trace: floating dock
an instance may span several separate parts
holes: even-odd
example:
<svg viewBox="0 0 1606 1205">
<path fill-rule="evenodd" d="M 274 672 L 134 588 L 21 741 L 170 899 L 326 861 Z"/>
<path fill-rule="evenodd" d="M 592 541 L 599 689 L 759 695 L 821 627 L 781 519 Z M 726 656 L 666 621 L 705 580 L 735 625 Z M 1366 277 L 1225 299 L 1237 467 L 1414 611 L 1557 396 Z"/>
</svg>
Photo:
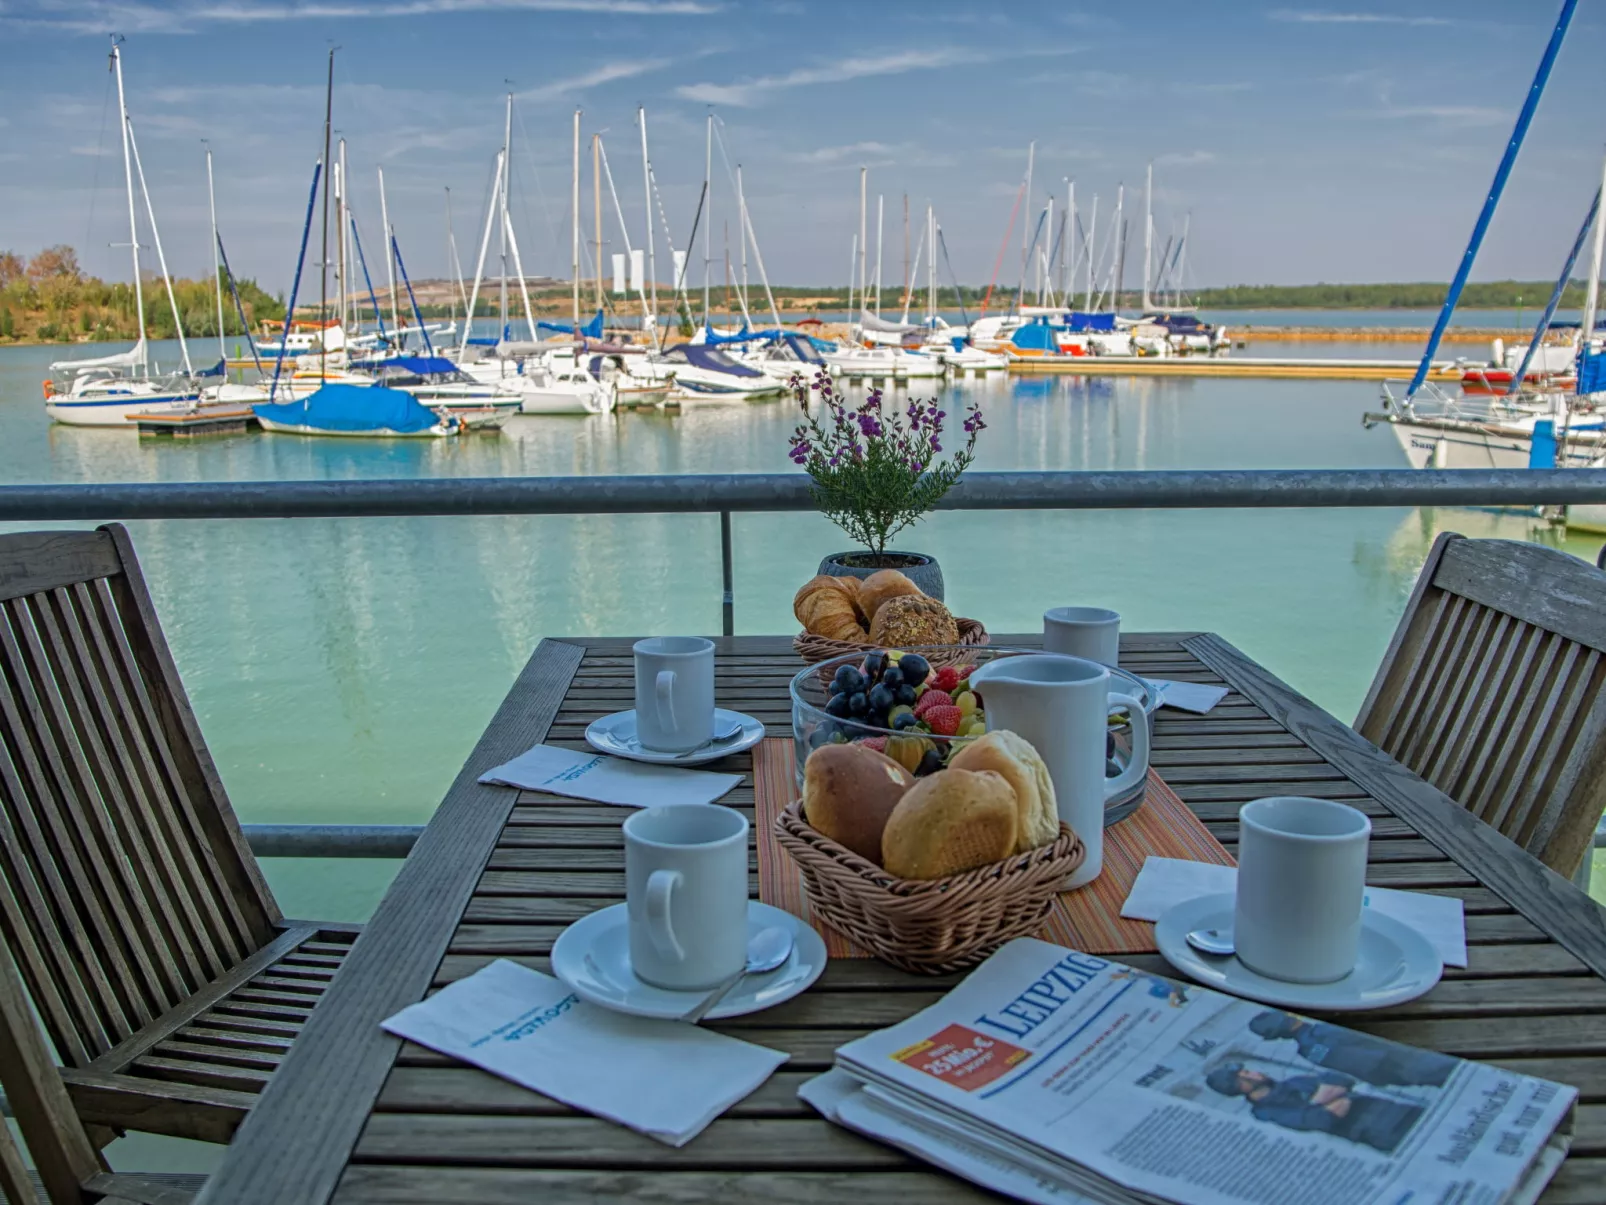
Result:
<svg viewBox="0 0 1606 1205">
<path fill-rule="evenodd" d="M 1417 366 L 1417 361 L 1310 358 L 1212 357 L 1202 355 L 1151 357 L 1085 356 L 1054 356 L 1030 357 L 1010 361 L 1009 372 L 1019 375 L 1056 375 L 1358 380 L 1410 379 Z M 1439 362 L 1430 369 L 1428 380 L 1458 383 L 1465 368 L 1449 362 Z"/>
<path fill-rule="evenodd" d="M 249 406 L 218 405 L 209 407 L 204 406 L 188 412 L 139 414 L 134 416 L 140 436 L 179 438 L 190 438 L 243 433 L 258 428 L 256 416 Z"/>
</svg>

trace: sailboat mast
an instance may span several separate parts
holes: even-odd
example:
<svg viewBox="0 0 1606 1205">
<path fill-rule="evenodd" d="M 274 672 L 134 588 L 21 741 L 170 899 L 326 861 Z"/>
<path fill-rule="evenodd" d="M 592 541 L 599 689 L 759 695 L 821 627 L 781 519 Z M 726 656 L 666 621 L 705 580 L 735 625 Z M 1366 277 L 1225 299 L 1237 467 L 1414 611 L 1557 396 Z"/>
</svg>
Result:
<svg viewBox="0 0 1606 1205">
<path fill-rule="evenodd" d="M 884 195 L 878 194 L 877 217 L 877 245 L 876 266 L 874 279 L 876 292 L 874 304 L 874 312 L 876 316 L 880 316 L 882 288 L 883 244 L 884 226 Z"/>
<path fill-rule="evenodd" d="M 111 60 L 117 83 L 127 199 L 138 334 L 137 344 L 140 355 L 139 362 L 142 368 L 148 368 L 148 357 L 134 190 L 134 183 L 129 142 L 129 121 L 125 97 L 118 41 L 114 36 L 111 54 Z"/>
<path fill-rule="evenodd" d="M 904 258 L 903 285 L 903 306 L 907 310 L 911 291 L 910 232 L 908 195 L 906 191 L 903 195 Z"/>
<path fill-rule="evenodd" d="M 1580 333 L 1579 355 L 1589 354 L 1598 312 L 1598 293 L 1602 270 L 1603 250 L 1606 250 L 1606 222 L 1598 208 L 1594 225 L 1591 263 L 1584 301 L 1584 308 Z M 1603 163 L 1602 196 L 1606 198 L 1606 164 Z"/>
<path fill-rule="evenodd" d="M 580 135 L 581 111 L 578 107 L 574 112 L 573 123 L 572 198 L 572 303 L 573 333 L 575 340 L 579 341 L 580 239 Z"/>
<path fill-rule="evenodd" d="M 638 110 L 642 149 L 644 196 L 644 218 L 646 226 L 646 243 L 650 296 L 650 305 L 643 324 L 649 324 L 656 331 L 656 309 L 657 303 L 655 257 L 655 247 L 652 216 L 651 172 L 645 109 L 643 105 Z"/>
<path fill-rule="evenodd" d="M 707 219 L 703 227 L 705 268 L 703 320 L 705 327 L 710 325 L 711 249 L 712 207 L 711 176 L 713 130 L 713 113 L 707 114 L 705 142 L 705 166 L 704 195 L 707 206 Z"/>
<path fill-rule="evenodd" d="M 742 166 L 739 162 L 736 167 L 739 219 L 742 234 L 739 296 L 745 325 L 751 325 L 749 321 L 749 302 L 748 298 L 749 282 L 748 259 L 749 239 L 742 172 Z"/>
<path fill-rule="evenodd" d="M 1183 305 L 1183 294 L 1184 276 L 1186 265 L 1186 252 L 1191 222 L 1191 210 L 1185 217 L 1184 226 L 1177 252 L 1178 263 L 1174 273 L 1172 283 L 1173 305 L 1179 307 Z"/>
<path fill-rule="evenodd" d="M 499 244 L 501 268 L 499 298 L 499 322 L 498 341 L 506 339 L 508 318 L 508 253 L 507 230 L 509 219 L 508 187 L 510 180 L 511 136 L 511 114 L 513 95 L 511 91 L 507 94 L 502 169 L 500 232 Z"/>
<path fill-rule="evenodd" d="M 400 327 L 398 315 L 395 269 L 395 257 L 391 249 L 391 239 L 394 233 L 388 218 L 388 204 L 383 169 L 381 165 L 377 170 L 382 214 L 389 305 L 392 321 L 392 330 L 399 337 Z M 447 208 L 449 248 L 455 264 L 456 258 L 455 240 L 452 231 L 450 204 L 450 191 L 448 187 L 447 192 Z M 462 292 L 460 264 L 457 269 L 459 292 Z"/>
<path fill-rule="evenodd" d="M 1126 246 L 1126 225 L 1124 217 L 1124 182 L 1118 185 L 1118 194 L 1112 229 L 1112 237 L 1114 241 L 1114 278 L 1111 309 L 1111 313 L 1119 313 L 1121 288 L 1124 282 L 1124 262 Z"/>
<path fill-rule="evenodd" d="M 600 152 L 600 134 L 593 133 L 592 141 L 594 219 L 594 229 L 596 280 L 596 302 L 599 313 L 604 307 L 603 254 L 601 185 Z"/>
<path fill-rule="evenodd" d="M 459 351 L 466 353 L 474 319 L 481 285 L 483 281 L 483 270 L 489 246 L 492 225 L 500 213 L 500 198 L 502 183 L 502 165 L 503 153 L 499 151 L 496 160 L 494 180 L 476 263 L 473 288 L 468 298 L 463 338 Z"/>
<path fill-rule="evenodd" d="M 867 168 L 861 165 L 860 174 L 860 190 L 858 250 L 858 278 L 859 308 L 862 312 L 867 309 L 867 290 L 866 265 L 868 241 L 867 234 Z"/>
<path fill-rule="evenodd" d="M 935 231 L 934 208 L 928 203 L 927 218 L 927 233 L 926 240 L 929 251 L 928 274 L 928 309 L 931 329 L 935 329 L 935 321 L 937 314 L 936 238 Z"/>
<path fill-rule="evenodd" d="M 1062 262 L 1062 288 L 1063 302 L 1068 309 L 1073 305 L 1072 294 L 1075 278 L 1076 258 L 1079 246 L 1076 237 L 1077 215 L 1075 205 L 1075 189 L 1074 180 L 1067 178 L 1066 229 L 1065 239 L 1068 244 Z"/>
<path fill-rule="evenodd" d="M 1050 193 L 1048 198 L 1044 231 L 1045 248 L 1039 248 L 1038 271 L 1038 305 L 1043 307 L 1052 291 L 1052 256 L 1058 248 L 1053 237 L 1053 221 L 1054 196 Z"/>
<path fill-rule="evenodd" d="M 337 144 L 338 152 L 336 168 L 336 268 L 338 321 L 344 330 L 348 314 L 350 291 L 347 278 L 348 226 L 347 218 L 349 181 L 346 150 L 346 140 L 342 137 Z"/>
<path fill-rule="evenodd" d="M 1032 182 L 1035 154 L 1035 140 L 1029 144 L 1027 170 L 1025 184 L 1023 218 L 1030 214 L 1031 204 Z M 1021 279 L 1024 284 L 1029 250 L 1028 221 L 1023 220 L 1022 231 L 1021 264 Z"/>
<path fill-rule="evenodd" d="M 1091 313 L 1093 309 L 1093 300 L 1096 242 L 1096 227 L 1099 199 L 1098 194 L 1094 194 L 1091 208 L 1086 247 L 1086 291 L 1084 307 L 1087 312 Z"/>
<path fill-rule="evenodd" d="M 1144 314 L 1149 313 L 1152 308 L 1150 289 L 1152 277 L 1152 254 L 1153 232 L 1152 203 L 1153 165 L 1152 160 L 1147 167 L 1145 198 L 1144 259 L 1144 274 L 1142 287 L 1141 306 Z"/>
<path fill-rule="evenodd" d="M 332 173 L 326 172 L 323 191 L 320 267 L 319 346 L 319 367 L 320 379 L 327 378 L 326 352 L 327 318 L 328 228 L 330 192 L 329 177 Z M 331 47 L 328 58 L 328 71 L 326 87 L 326 113 L 323 163 L 331 164 L 332 92 L 333 67 L 335 50 Z"/>
<path fill-rule="evenodd" d="M 218 254 L 219 241 L 217 226 L 213 172 L 212 153 L 208 145 L 206 153 L 210 221 L 212 236 L 216 293 L 218 336 L 220 355 L 226 362 L 227 354 L 224 333 L 223 300 L 223 270 Z"/>
</svg>

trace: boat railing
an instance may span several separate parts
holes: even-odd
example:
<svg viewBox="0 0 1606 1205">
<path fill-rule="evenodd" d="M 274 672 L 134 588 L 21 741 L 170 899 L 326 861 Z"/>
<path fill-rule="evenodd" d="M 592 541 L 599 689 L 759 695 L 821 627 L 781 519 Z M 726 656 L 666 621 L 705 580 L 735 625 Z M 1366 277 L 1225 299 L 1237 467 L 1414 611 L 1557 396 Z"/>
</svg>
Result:
<svg viewBox="0 0 1606 1205">
<path fill-rule="evenodd" d="M 721 558 L 722 632 L 735 634 L 734 515 L 749 513 L 804 512 L 816 509 L 809 479 L 801 473 L 650 475 L 302 481 L 0 485 L 0 522 L 632 514 L 718 515 Z M 1581 468 L 1541 470 L 1446 470 L 1356 469 L 977 472 L 968 474 L 938 505 L 943 510 L 1058 510 L 1469 507 L 1524 507 L 1606 504 L 1606 469 Z M 244 825 L 247 840 L 261 857 L 405 858 L 422 827 L 394 825 L 259 825 Z"/>
</svg>

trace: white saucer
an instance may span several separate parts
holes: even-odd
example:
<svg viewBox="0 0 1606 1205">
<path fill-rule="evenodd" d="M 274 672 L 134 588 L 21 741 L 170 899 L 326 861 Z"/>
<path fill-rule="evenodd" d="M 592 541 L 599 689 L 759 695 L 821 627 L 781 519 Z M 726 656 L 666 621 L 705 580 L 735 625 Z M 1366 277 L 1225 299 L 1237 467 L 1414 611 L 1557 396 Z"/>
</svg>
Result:
<svg viewBox="0 0 1606 1205">
<path fill-rule="evenodd" d="M 725 731 L 735 724 L 741 724 L 741 733 L 722 742 L 715 742 L 693 751 L 679 754 L 645 749 L 639 744 L 635 710 L 631 709 L 603 717 L 590 724 L 585 733 L 586 742 L 599 752 L 645 763 L 675 765 L 697 765 L 750 749 L 763 739 L 766 730 L 761 722 L 745 714 L 717 708 L 714 714 L 714 731 Z"/>
<path fill-rule="evenodd" d="M 1341 980 L 1324 984 L 1304 984 L 1264 977 L 1244 966 L 1236 956 L 1217 957 L 1203 954 L 1186 943 L 1186 933 L 1201 928 L 1231 928 L 1234 921 L 1235 895 L 1224 893 L 1189 900 L 1171 907 L 1156 923 L 1155 940 L 1160 953 L 1174 967 L 1209 988 L 1261 1002 L 1303 1010 L 1328 1011 L 1355 1011 L 1375 1009 L 1411 1000 L 1430 990 L 1442 977 L 1443 965 L 1435 947 L 1419 931 L 1369 908 L 1363 912 L 1358 962 L 1354 970 Z"/>
<path fill-rule="evenodd" d="M 585 1000 L 626 1014 L 674 1020 L 688 1012 L 706 995 L 705 991 L 676 991 L 645 984 L 634 975 L 629 958 L 627 905 L 622 903 L 597 911 L 569 926 L 558 938 L 551 952 L 552 973 Z M 825 967 L 828 957 L 823 940 L 810 925 L 779 909 L 750 899 L 747 919 L 749 936 L 765 928 L 784 925 L 793 931 L 794 947 L 786 962 L 774 971 L 744 977 L 705 1018 L 715 1020 L 757 1012 L 793 998 L 813 984 Z"/>
</svg>

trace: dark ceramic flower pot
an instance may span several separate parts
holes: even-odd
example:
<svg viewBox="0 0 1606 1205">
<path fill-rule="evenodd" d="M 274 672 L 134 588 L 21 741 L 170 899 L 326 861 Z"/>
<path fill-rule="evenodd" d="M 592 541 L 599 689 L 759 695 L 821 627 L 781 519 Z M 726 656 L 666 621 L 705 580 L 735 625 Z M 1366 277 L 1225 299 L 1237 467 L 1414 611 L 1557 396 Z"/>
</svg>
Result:
<svg viewBox="0 0 1606 1205">
<path fill-rule="evenodd" d="M 942 601 L 944 597 L 944 580 L 936 558 L 917 553 L 888 551 L 878 555 L 863 551 L 854 551 L 830 555 L 823 559 L 818 570 L 819 574 L 834 576 L 851 576 L 863 579 L 882 569 L 895 569 L 904 574 L 929 597 Z"/>
</svg>

